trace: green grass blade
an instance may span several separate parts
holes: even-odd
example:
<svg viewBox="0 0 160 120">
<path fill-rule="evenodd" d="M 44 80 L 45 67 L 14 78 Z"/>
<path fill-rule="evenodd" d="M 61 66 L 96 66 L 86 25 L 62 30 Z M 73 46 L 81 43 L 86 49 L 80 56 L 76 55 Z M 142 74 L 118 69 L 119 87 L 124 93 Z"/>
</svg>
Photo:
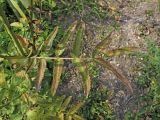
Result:
<svg viewBox="0 0 160 120">
<path fill-rule="evenodd" d="M 61 75 L 62 73 L 64 61 L 62 59 L 58 59 L 58 57 L 55 61 L 53 72 L 53 80 L 52 81 L 51 92 L 53 96 L 55 95 L 59 84 Z"/>
<path fill-rule="evenodd" d="M 27 20 L 27 18 L 25 14 L 20 7 L 16 1 L 17 0 L 7 0 L 7 2 L 12 4 L 14 6 L 12 7 L 11 5 L 12 9 L 16 9 L 17 12 L 18 10 L 18 12 L 22 18 L 25 18 L 23 19 Z"/>
<path fill-rule="evenodd" d="M 23 47 L 17 39 L 15 35 L 11 30 L 9 23 L 3 11 L 2 6 L 1 4 L 0 7 L 0 19 L 4 25 L 5 28 L 7 32 L 10 36 L 13 41 L 14 44 L 16 48 L 18 53 L 23 56 L 25 56 L 25 52 L 26 53 L 23 48 Z"/>
<path fill-rule="evenodd" d="M 130 91 L 133 92 L 133 90 L 131 84 L 127 78 L 122 74 L 112 65 L 107 61 L 105 61 L 105 60 L 101 58 L 97 58 L 96 61 L 97 62 L 102 66 L 106 68 L 114 73 L 114 76 L 115 74 L 117 78 L 126 86 L 127 86 Z"/>
<path fill-rule="evenodd" d="M 79 26 L 75 40 L 73 47 L 73 51 L 72 52 L 75 56 L 79 56 L 80 54 L 81 43 L 83 40 L 83 36 L 85 28 L 85 23 L 83 22 L 81 22 Z"/>
</svg>

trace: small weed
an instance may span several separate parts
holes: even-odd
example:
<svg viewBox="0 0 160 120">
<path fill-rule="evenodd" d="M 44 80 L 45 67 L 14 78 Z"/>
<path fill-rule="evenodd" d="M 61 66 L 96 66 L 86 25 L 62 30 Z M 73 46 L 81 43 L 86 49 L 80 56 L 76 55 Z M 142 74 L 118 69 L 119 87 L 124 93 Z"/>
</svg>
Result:
<svg viewBox="0 0 160 120">
<path fill-rule="evenodd" d="M 139 72 L 140 72 L 140 74 L 137 79 L 137 84 L 142 88 L 148 90 L 146 94 L 145 92 L 138 100 L 138 104 L 140 104 L 139 108 L 135 114 L 132 114 L 128 112 L 126 115 L 127 120 L 131 119 L 151 119 L 156 120 L 160 119 L 160 72 L 159 74 L 160 68 L 160 48 L 153 42 L 149 42 L 148 44 L 148 48 L 146 53 L 143 53 L 137 56 L 141 59 L 140 60 L 142 65 L 142 67 Z"/>
</svg>

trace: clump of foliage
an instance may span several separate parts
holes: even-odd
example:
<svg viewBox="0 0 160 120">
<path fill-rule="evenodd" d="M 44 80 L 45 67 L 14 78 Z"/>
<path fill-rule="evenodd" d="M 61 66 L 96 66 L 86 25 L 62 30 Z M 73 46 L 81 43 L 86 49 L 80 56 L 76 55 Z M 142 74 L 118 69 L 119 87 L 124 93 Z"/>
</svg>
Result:
<svg viewBox="0 0 160 120">
<path fill-rule="evenodd" d="M 115 118 L 114 111 L 113 113 L 112 107 L 108 100 L 107 100 L 109 95 L 108 90 L 104 89 L 98 89 L 100 90 L 94 89 L 89 96 L 84 105 L 80 110 L 80 115 L 87 119 L 88 120 L 100 120 L 98 119 L 107 120 L 114 120 Z"/>
<path fill-rule="evenodd" d="M 142 67 L 141 67 L 139 72 L 140 74 L 137 79 L 137 82 L 139 86 L 141 89 L 145 89 L 146 92 L 141 95 L 137 102 L 138 105 L 139 103 L 139 108 L 135 114 L 128 114 L 131 118 L 127 118 L 129 119 L 133 118 L 136 119 L 144 119 L 151 118 L 155 120 L 156 120 L 160 119 L 160 72 L 159 74 L 160 66 L 160 47 L 153 42 L 149 42 L 148 45 L 147 51 L 144 53 L 139 54 L 138 56 L 140 59 L 140 60 Z"/>
<path fill-rule="evenodd" d="M 78 110 L 84 103 L 79 101 L 75 105 L 68 107 L 72 97 L 71 96 L 67 97 L 65 96 L 57 97 L 59 96 L 54 97 L 53 98 L 48 90 L 38 93 L 35 90 L 32 84 L 33 84 L 29 78 L 29 76 L 25 74 L 25 71 L 22 71 L 15 73 L 15 71 L 10 71 L 7 69 L 3 69 L 3 67 L 1 64 L 0 69 L 0 98 L 1 96 L 0 105 L 0 119 L 5 120 L 23 120 L 21 119 L 28 120 L 41 120 L 39 119 L 46 120 L 51 120 L 49 119 L 57 120 L 72 119 L 72 118 L 76 120 L 79 118 L 80 119 L 84 119 L 78 115 L 75 114 Z"/>
<path fill-rule="evenodd" d="M 112 57 L 132 52 L 137 51 L 137 48 L 133 47 L 126 47 L 110 50 L 105 49 L 111 42 L 111 38 L 112 32 L 103 40 L 96 45 L 94 50 L 91 56 L 83 56 L 81 49 L 85 33 L 85 28 L 86 24 L 83 20 L 83 17 L 78 18 L 64 30 L 64 33 L 59 36 L 59 26 L 55 24 L 51 24 L 48 20 L 53 16 L 50 14 L 46 14 L 50 17 L 47 19 L 43 18 L 43 15 L 45 12 L 44 8 L 48 8 L 50 12 L 55 9 L 56 5 L 56 1 L 46 0 L 31 0 L 30 2 L 25 0 L 9 0 L 5 1 L 2 1 L 0 5 L 0 19 L 2 27 L 3 32 L 8 33 L 7 39 L 8 37 L 6 50 L 0 49 L 0 56 L 2 63 L 3 61 L 4 66 L 1 66 L 1 77 L 0 81 L 2 86 L 1 92 L 6 94 L 1 94 L 2 98 L 1 104 L 2 116 L 6 119 L 20 119 L 24 118 L 29 119 L 58 119 L 62 120 L 66 119 L 70 120 L 73 119 L 78 120 L 78 119 L 82 120 L 83 118 L 75 114 L 80 107 L 84 104 L 84 102 L 80 102 L 73 106 L 68 108 L 66 113 L 66 109 L 72 97 L 56 97 L 57 90 L 62 77 L 63 69 L 64 64 L 66 60 L 70 60 L 80 74 L 82 78 L 82 83 L 84 91 L 84 95 L 86 98 L 90 96 L 87 104 L 90 104 L 89 100 L 93 101 L 97 101 L 97 105 L 92 108 L 99 107 L 98 112 L 101 113 L 100 107 L 102 107 L 105 113 L 100 117 L 109 118 L 112 116 L 109 110 L 109 106 L 105 106 L 106 102 L 92 99 L 93 96 L 98 96 L 99 93 L 89 95 L 92 87 L 92 74 L 90 74 L 90 70 L 87 62 L 93 62 L 96 66 L 100 65 L 113 72 L 120 81 L 132 92 L 132 87 L 128 79 L 108 61 L 110 57 Z M 46 79 L 47 70 L 49 70 L 48 63 L 53 63 L 52 69 L 51 84 L 47 86 L 48 85 L 43 84 Z M 8 17 L 4 11 L 4 3 L 8 4 L 12 10 L 13 15 L 17 18 L 13 20 Z M 71 46 L 72 50 L 69 52 L 68 56 L 64 55 L 64 51 L 68 52 L 67 45 L 71 40 L 73 40 L 73 46 Z M 84 4 L 85 3 L 81 4 L 82 1 L 78 1 L 76 4 L 76 8 L 80 12 Z M 2 35 L 2 43 L 3 49 L 5 46 L 5 41 Z M 91 112 L 96 118 L 98 113 Z M 13 114 L 19 109 L 21 110 L 17 114 Z M 42 28 L 45 27 L 49 27 L 50 30 Z M 49 93 L 49 87 L 51 87 L 51 91 Z M 64 0 L 63 2 L 65 5 L 66 3 Z M 9 70 L 6 72 L 6 68 Z M 90 117 L 90 115 L 85 117 Z M 37 12 L 35 12 L 35 8 Z"/>
</svg>

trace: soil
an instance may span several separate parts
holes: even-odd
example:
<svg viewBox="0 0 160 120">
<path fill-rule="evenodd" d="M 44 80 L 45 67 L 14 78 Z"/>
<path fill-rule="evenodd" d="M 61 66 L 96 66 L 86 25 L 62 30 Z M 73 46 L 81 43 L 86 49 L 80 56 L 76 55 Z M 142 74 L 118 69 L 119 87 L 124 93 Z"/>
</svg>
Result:
<svg viewBox="0 0 160 120">
<path fill-rule="evenodd" d="M 118 30 L 114 31 L 111 36 L 112 41 L 110 45 L 105 47 L 107 49 L 111 49 L 123 47 L 132 47 L 130 46 L 138 47 L 141 51 L 145 51 L 146 47 L 147 40 L 151 40 L 157 42 L 157 44 L 160 44 L 159 35 L 160 37 L 160 13 L 158 4 L 158 0 L 99 0 L 100 3 L 105 6 L 106 5 L 101 3 L 107 3 L 113 7 L 120 13 L 116 21 L 116 17 L 102 20 L 86 19 L 86 32 L 83 50 L 88 57 L 94 49 L 95 45 L 100 42 L 103 38 L 107 36 L 110 28 L 115 22 L 119 25 L 117 28 Z M 110 63 L 117 67 L 121 73 L 123 73 L 130 81 L 132 85 L 133 89 L 133 93 L 128 90 L 110 71 L 106 71 L 105 69 L 101 68 L 101 72 L 99 76 L 99 86 L 107 88 L 111 91 L 112 95 L 111 94 L 110 100 L 119 120 L 123 120 L 125 112 L 129 110 L 134 112 L 138 109 L 135 106 L 135 102 L 140 95 L 142 95 L 145 90 L 142 90 L 135 84 L 136 80 L 136 75 L 138 74 L 136 70 L 138 66 L 137 60 L 135 56 L 124 55 L 122 56 L 109 59 Z M 71 71 L 70 79 L 65 81 L 65 83 L 60 86 L 59 93 L 64 94 L 64 93 L 68 95 L 73 95 L 75 99 L 82 96 L 82 92 L 81 81 L 77 75 L 77 72 L 72 64 L 66 64 L 66 71 Z"/>
</svg>

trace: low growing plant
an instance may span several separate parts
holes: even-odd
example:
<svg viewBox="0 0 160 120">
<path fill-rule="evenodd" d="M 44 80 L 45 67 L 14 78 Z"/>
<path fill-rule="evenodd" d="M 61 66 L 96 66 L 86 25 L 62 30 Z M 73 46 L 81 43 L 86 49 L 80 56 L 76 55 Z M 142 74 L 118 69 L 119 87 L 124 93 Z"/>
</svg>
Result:
<svg viewBox="0 0 160 120">
<path fill-rule="evenodd" d="M 139 106 L 136 113 L 132 114 L 131 113 L 129 114 L 128 112 L 128 117 L 126 113 L 126 119 L 132 120 L 131 119 L 137 120 L 142 119 L 151 119 L 156 120 L 160 119 L 160 72 L 159 74 L 160 66 L 160 47 L 153 42 L 150 41 L 148 44 L 148 47 L 146 52 L 144 53 L 138 54 L 138 57 L 141 63 L 141 66 L 139 71 L 139 75 L 137 79 L 137 83 L 140 88 L 145 91 L 147 92 L 143 93 L 137 101 L 137 103 Z"/>
</svg>

